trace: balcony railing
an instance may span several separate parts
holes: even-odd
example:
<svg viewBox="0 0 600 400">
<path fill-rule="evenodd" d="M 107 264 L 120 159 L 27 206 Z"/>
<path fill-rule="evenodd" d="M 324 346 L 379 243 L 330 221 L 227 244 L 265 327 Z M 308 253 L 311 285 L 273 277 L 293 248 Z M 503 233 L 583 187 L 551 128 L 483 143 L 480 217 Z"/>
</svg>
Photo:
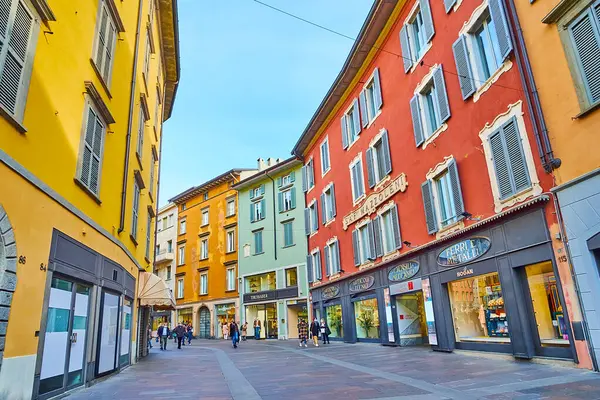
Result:
<svg viewBox="0 0 600 400">
<path fill-rule="evenodd" d="M 155 265 L 172 262 L 175 258 L 175 253 L 172 251 L 167 251 L 167 249 L 166 249 L 159 251 L 155 256 Z"/>
</svg>

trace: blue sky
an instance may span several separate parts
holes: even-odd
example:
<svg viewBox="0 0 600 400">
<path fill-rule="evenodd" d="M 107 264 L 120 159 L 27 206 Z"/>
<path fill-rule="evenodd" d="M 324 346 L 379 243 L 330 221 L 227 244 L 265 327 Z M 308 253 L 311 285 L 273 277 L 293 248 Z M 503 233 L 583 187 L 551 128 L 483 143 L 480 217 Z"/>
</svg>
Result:
<svg viewBox="0 0 600 400">
<path fill-rule="evenodd" d="M 178 0 L 179 10 L 181 77 L 173 114 L 164 126 L 160 197 L 160 204 L 164 205 L 169 198 L 192 186 L 202 183 L 232 168 L 255 168 L 257 158 L 279 157 L 286 158 L 340 70 L 353 42 L 275 11 L 250 0 L 221 1 L 201 0 Z M 263 0 L 268 4 L 352 37 L 356 37 L 373 2 L 369 0 Z"/>
</svg>

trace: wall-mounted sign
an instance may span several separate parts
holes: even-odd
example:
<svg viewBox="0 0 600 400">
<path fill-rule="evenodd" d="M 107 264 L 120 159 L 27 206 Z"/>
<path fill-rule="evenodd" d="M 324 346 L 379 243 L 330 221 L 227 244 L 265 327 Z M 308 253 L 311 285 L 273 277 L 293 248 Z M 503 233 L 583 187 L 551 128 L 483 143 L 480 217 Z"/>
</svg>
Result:
<svg viewBox="0 0 600 400">
<path fill-rule="evenodd" d="M 461 241 L 443 250 L 439 255 L 437 261 L 438 264 L 445 267 L 453 267 L 470 262 L 484 255 L 491 248 L 491 243 L 489 239 L 484 237 L 476 237 Z"/>
<path fill-rule="evenodd" d="M 391 295 L 395 295 L 417 291 L 422 289 L 422 282 L 421 278 L 417 278 L 417 279 L 405 281 L 398 283 L 389 285 Z"/>
<path fill-rule="evenodd" d="M 354 293 L 365 291 L 371 288 L 374 284 L 375 279 L 373 275 L 368 275 L 352 280 L 349 284 L 349 292 Z"/>
<path fill-rule="evenodd" d="M 338 285 L 335 285 L 327 287 L 322 291 L 322 299 L 325 300 L 333 298 L 338 296 L 340 291 L 340 289 Z"/>
<path fill-rule="evenodd" d="M 456 274 L 457 277 L 463 277 L 468 276 L 473 274 L 474 272 L 472 268 L 468 268 L 465 266 L 464 268 L 457 271 Z"/>
<path fill-rule="evenodd" d="M 374 213 L 378 207 L 398 192 L 404 192 L 408 184 L 404 173 L 402 173 L 388 185 L 378 192 L 370 195 L 359 208 L 346 215 L 343 219 L 343 229 L 347 230 L 350 225 L 365 216 Z"/>
<path fill-rule="evenodd" d="M 234 309 L 235 308 L 235 304 L 233 303 L 229 303 L 231 304 L 221 304 L 216 306 L 216 310 L 217 314 L 225 314 L 233 308 Z"/>
<path fill-rule="evenodd" d="M 244 294 L 244 301 L 245 303 L 262 301 L 273 300 L 277 300 L 276 291 L 263 291 L 265 292 L 251 293 Z"/>
<path fill-rule="evenodd" d="M 419 271 L 419 263 L 416 261 L 408 261 L 398 265 L 390 269 L 388 273 L 388 278 L 390 281 L 397 282 L 407 280 L 415 276 Z"/>
</svg>

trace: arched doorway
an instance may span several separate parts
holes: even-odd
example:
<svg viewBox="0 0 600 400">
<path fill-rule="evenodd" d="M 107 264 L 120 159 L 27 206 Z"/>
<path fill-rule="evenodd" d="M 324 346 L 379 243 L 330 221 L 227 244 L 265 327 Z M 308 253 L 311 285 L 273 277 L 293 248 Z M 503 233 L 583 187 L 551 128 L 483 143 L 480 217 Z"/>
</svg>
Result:
<svg viewBox="0 0 600 400">
<path fill-rule="evenodd" d="M 16 254 L 16 245 L 13 230 L 7 214 L 0 204 L 0 276 L 3 276 L 2 282 L 0 282 L 0 290 L 4 292 L 3 307 L 10 310 L 13 294 L 16 288 L 16 267 L 17 263 Z M 0 315 L 0 327 L 4 327 L 0 331 L 0 341 L 4 344 L 8 320 L 9 312 L 5 312 Z M 2 362 L 2 354 L 0 351 L 0 366 Z"/>
<path fill-rule="evenodd" d="M 199 336 L 200 338 L 204 338 L 206 339 L 210 337 L 210 312 L 208 308 L 203 306 L 200 310 L 199 313 Z"/>
</svg>

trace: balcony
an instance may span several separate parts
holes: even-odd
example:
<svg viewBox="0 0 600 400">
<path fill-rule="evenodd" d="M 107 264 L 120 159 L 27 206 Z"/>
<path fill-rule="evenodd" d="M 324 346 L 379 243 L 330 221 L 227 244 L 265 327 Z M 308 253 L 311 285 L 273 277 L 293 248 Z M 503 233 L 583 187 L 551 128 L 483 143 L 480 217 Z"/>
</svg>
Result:
<svg viewBox="0 0 600 400">
<path fill-rule="evenodd" d="M 165 249 L 158 252 L 155 256 L 155 263 L 154 261 L 155 266 L 156 266 L 169 263 L 175 260 L 175 253 L 172 251 L 167 251 L 167 249 Z"/>
</svg>

